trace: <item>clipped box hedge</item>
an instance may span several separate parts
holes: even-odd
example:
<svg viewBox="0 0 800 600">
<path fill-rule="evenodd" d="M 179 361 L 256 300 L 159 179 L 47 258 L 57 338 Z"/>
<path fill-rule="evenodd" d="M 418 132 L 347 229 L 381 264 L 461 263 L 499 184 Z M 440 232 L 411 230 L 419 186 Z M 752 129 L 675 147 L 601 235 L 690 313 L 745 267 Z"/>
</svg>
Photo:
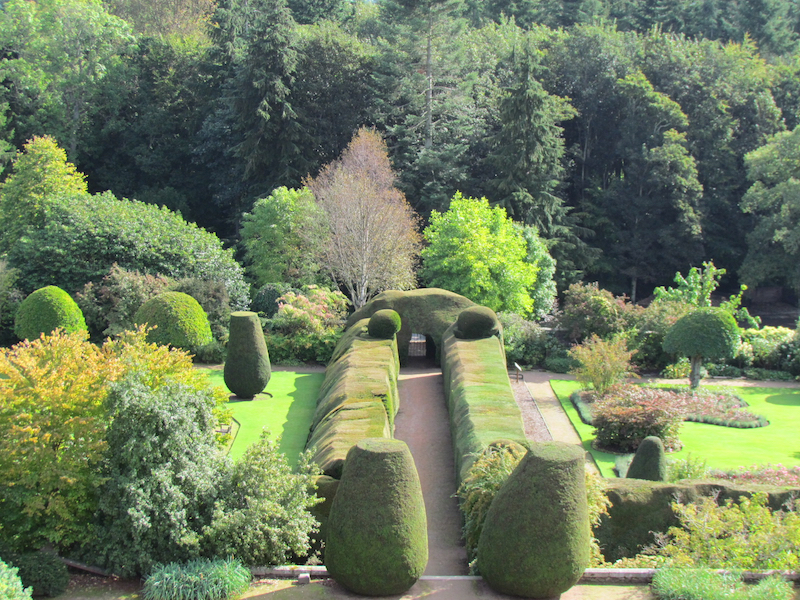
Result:
<svg viewBox="0 0 800 600">
<path fill-rule="evenodd" d="M 493 336 L 481 339 L 461 339 L 456 336 L 455 323 L 443 334 L 442 355 L 445 395 L 448 404 L 456 470 L 459 483 L 464 479 L 478 456 L 495 441 L 508 440 L 526 445 L 523 422 L 508 376 L 502 341 L 499 337 Z"/>
<path fill-rule="evenodd" d="M 398 409 L 398 391 L 397 384 L 399 364 L 396 339 L 378 339 L 369 337 L 366 330 L 369 319 L 362 319 L 348 328 L 335 349 L 320 391 L 308 441 L 306 447 L 315 449 L 313 460 L 319 464 L 325 475 L 339 479 L 348 450 L 362 438 L 392 437 L 394 418 Z"/>
</svg>

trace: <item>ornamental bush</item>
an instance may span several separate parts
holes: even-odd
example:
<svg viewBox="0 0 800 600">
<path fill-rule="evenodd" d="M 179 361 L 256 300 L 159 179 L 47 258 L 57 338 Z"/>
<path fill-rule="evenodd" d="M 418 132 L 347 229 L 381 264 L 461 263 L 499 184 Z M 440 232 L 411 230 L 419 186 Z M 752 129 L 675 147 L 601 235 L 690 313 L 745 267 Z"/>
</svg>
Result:
<svg viewBox="0 0 800 600">
<path fill-rule="evenodd" d="M 396 335 L 400 330 L 401 326 L 401 319 L 399 314 L 395 311 L 391 309 L 383 309 L 375 312 L 370 318 L 367 329 L 370 336 L 375 338 L 384 339 L 390 339 Z"/>
<path fill-rule="evenodd" d="M 667 466 L 665 452 L 663 443 L 660 438 L 653 436 L 647 436 L 641 443 L 638 448 L 628 469 L 626 476 L 628 478 L 641 479 L 653 481 L 666 481 L 667 477 Z"/>
<path fill-rule="evenodd" d="M 369 438 L 358 442 L 348 452 L 341 480 L 329 514 L 325 554 L 325 564 L 332 577 L 343 586 L 356 593 L 366 595 L 381 595 L 400 594 L 408 590 L 424 572 L 428 558 L 426 513 L 418 475 L 410 451 L 404 442 L 395 439 Z"/>
<path fill-rule="evenodd" d="M 42 334 L 50 334 L 57 328 L 62 328 L 67 334 L 87 330 L 83 314 L 76 302 L 63 290 L 55 286 L 47 286 L 32 293 L 20 304 L 15 317 L 15 333 L 21 339 L 37 339 Z"/>
<path fill-rule="evenodd" d="M 210 343 L 213 339 L 208 319 L 200 304 L 193 298 L 187 294 L 179 292 L 165 292 L 144 303 L 137 311 L 134 316 L 134 322 L 138 325 L 145 325 L 155 328 L 148 331 L 147 338 L 149 342 L 161 345 L 168 345 L 191 352 L 195 351 L 200 347 Z"/>
<path fill-rule="evenodd" d="M 0 598 L 7 600 L 31 600 L 32 597 L 30 588 L 23 588 L 21 581 L 17 574 L 17 569 L 8 565 L 0 559 Z"/>
<path fill-rule="evenodd" d="M 501 326 L 496 314 L 492 309 L 484 306 L 474 306 L 465 309 L 459 313 L 456 322 L 456 326 L 454 333 L 457 338 L 464 339 L 481 339 L 493 336 L 499 336 L 501 331 Z"/>
<path fill-rule="evenodd" d="M 231 314 L 230 321 L 230 335 L 228 346 L 227 358 L 224 367 L 224 380 L 226 385 L 231 392 L 240 398 L 251 399 L 265 389 L 271 377 L 271 365 L 268 351 L 258 315 L 254 312 L 238 311 Z"/>
<path fill-rule="evenodd" d="M 581 448 L 561 442 L 550 442 L 533 445 L 494 498 L 487 514 L 478 544 L 477 565 L 479 572 L 495 591 L 511 595 L 535 598 L 549 598 L 560 595 L 576 583 L 590 562 L 590 529 L 585 480 L 584 453 Z"/>
<path fill-rule="evenodd" d="M 13 553 L 8 553 L 4 551 L 2 557 L 9 565 L 17 568 L 19 577 L 23 586 L 31 588 L 34 595 L 52 597 L 60 595 L 67 589 L 69 582 L 69 574 L 66 565 L 52 552 L 42 551 L 19 554 Z M 1 594 L 0 598 L 5 598 Z"/>
<path fill-rule="evenodd" d="M 646 437 L 652 436 L 660 437 L 666 449 L 675 450 L 680 448 L 678 433 L 685 414 L 684 399 L 668 390 L 630 385 L 620 385 L 613 388 L 602 398 L 594 403 L 594 423 L 597 447 L 623 453 L 635 451 Z"/>
<path fill-rule="evenodd" d="M 614 297 L 609 291 L 599 288 L 597 283 L 573 283 L 565 292 L 561 311 L 557 318 L 559 327 L 567 332 L 568 338 L 574 342 L 579 342 L 593 334 L 603 338 L 623 332 L 628 327 L 629 314 L 637 309 L 627 304 L 623 297 Z"/>
<path fill-rule="evenodd" d="M 628 350 L 626 340 L 622 337 L 604 340 L 594 333 L 589 339 L 571 349 L 568 355 L 580 365 L 570 370 L 581 384 L 587 387 L 590 385 L 598 395 L 603 395 L 614 385 L 620 382 L 626 377 L 634 374 L 634 369 L 630 362 L 635 352 Z"/>
</svg>

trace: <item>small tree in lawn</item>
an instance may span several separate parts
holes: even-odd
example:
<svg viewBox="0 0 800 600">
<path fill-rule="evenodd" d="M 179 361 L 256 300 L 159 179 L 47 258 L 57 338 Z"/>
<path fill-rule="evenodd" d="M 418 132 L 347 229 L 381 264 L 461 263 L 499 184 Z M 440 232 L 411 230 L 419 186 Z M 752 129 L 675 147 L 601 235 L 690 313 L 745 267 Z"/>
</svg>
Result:
<svg viewBox="0 0 800 600">
<path fill-rule="evenodd" d="M 578 361 L 579 366 L 571 370 L 581 384 L 592 387 L 598 396 L 603 395 L 611 387 L 626 377 L 634 374 L 635 370 L 631 363 L 631 358 L 636 351 L 627 349 L 626 339 L 620 337 L 604 340 L 594 333 L 589 339 L 569 351 L 570 357 Z"/>
<path fill-rule="evenodd" d="M 696 389 L 700 382 L 703 360 L 716 360 L 733 357 L 740 342 L 739 329 L 733 316 L 728 311 L 718 308 L 701 308 L 686 315 L 677 321 L 666 334 L 663 343 L 664 352 L 689 357 L 691 364 L 690 380 L 692 389 Z"/>
</svg>

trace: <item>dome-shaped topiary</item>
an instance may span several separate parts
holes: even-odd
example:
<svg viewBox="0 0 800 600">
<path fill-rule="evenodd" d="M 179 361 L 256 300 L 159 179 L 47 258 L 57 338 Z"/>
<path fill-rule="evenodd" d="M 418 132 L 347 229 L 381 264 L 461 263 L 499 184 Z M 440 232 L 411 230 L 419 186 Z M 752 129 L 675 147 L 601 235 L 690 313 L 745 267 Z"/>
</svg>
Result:
<svg viewBox="0 0 800 600">
<path fill-rule="evenodd" d="M 370 337 L 381 339 L 391 339 L 396 333 L 400 331 L 401 325 L 401 319 L 399 314 L 395 311 L 391 309 L 383 309 L 375 312 L 371 317 L 368 323 L 368 333 Z"/>
<path fill-rule="evenodd" d="M 492 309 L 484 306 L 474 306 L 465 309 L 458 314 L 456 325 L 455 336 L 462 339 L 481 339 L 500 334 L 501 326 L 496 314 Z"/>
<path fill-rule="evenodd" d="M 399 440 L 380 438 L 368 438 L 360 441 L 348 452 L 339 486 L 332 504 L 327 526 L 325 564 L 332 577 L 339 583 L 353 592 L 366 595 L 386 595 L 403 593 L 411 587 L 424 572 L 428 558 L 426 513 L 420 484 L 414 461 L 406 444 Z"/>
<path fill-rule="evenodd" d="M 640 479 L 654 481 L 666 481 L 667 469 L 665 450 L 662 440 L 656 436 L 647 436 L 640 444 L 628 469 L 626 476 L 628 478 Z"/>
<path fill-rule="evenodd" d="M 501 593 L 534 598 L 549 598 L 561 594 L 576 583 L 588 565 L 590 557 L 590 529 L 585 482 L 584 453 L 580 447 L 560 442 L 533 444 L 493 500 L 486 517 L 478 544 L 477 565 L 482 576 L 493 589 Z"/>
<path fill-rule="evenodd" d="M 87 330 L 83 314 L 76 302 L 61 288 L 54 286 L 48 286 L 32 292 L 20 305 L 15 318 L 15 333 L 21 339 L 37 339 L 42 333 L 49 334 L 58 327 L 69 333 Z"/>
<path fill-rule="evenodd" d="M 262 392 L 267 385 L 271 377 L 271 366 L 267 347 L 258 315 L 254 312 L 242 311 L 231 313 L 227 358 L 224 367 L 224 380 L 227 387 L 232 393 L 241 398 L 252 398 L 257 394 Z"/>
<path fill-rule="evenodd" d="M 192 352 L 196 351 L 200 347 L 210 343 L 213 339 L 208 318 L 201 306 L 195 299 L 187 294 L 179 292 L 165 292 L 145 302 L 137 311 L 134 316 L 134 322 L 138 325 L 146 324 L 156 328 L 149 331 L 147 337 L 149 342 L 161 345 L 169 345 Z"/>
</svg>

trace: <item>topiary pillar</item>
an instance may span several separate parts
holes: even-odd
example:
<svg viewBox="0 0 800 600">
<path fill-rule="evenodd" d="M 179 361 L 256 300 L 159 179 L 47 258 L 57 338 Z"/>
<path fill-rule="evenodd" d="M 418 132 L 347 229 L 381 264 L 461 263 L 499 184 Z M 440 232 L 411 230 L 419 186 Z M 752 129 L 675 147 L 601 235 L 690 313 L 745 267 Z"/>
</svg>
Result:
<svg viewBox="0 0 800 600">
<path fill-rule="evenodd" d="M 626 474 L 626 478 L 640 479 L 654 481 L 666 481 L 667 470 L 665 450 L 662 440 L 656 436 L 647 436 L 641 443 L 635 454 Z"/>
<path fill-rule="evenodd" d="M 227 357 L 224 367 L 224 381 L 229 390 L 238 397 L 250 399 L 265 389 L 271 377 L 271 366 L 267 347 L 260 321 L 256 312 L 238 311 L 231 314 L 229 339 L 227 349 Z"/>
<path fill-rule="evenodd" d="M 386 595 L 403 593 L 411 587 L 424 572 L 428 558 L 426 515 L 420 483 L 414 462 L 407 445 L 399 440 L 380 438 L 368 438 L 360 441 L 348 452 L 339 486 L 332 504 L 327 525 L 325 564 L 332 577 L 339 583 L 353 592 L 366 595 Z"/>
<path fill-rule="evenodd" d="M 576 583 L 590 562 L 590 529 L 585 482 L 584 452 L 580 447 L 560 442 L 549 442 L 533 445 L 495 497 L 488 511 L 478 544 L 477 565 L 482 576 L 493 589 L 501 593 L 532 598 L 546 598 L 557 597 Z"/>
</svg>

